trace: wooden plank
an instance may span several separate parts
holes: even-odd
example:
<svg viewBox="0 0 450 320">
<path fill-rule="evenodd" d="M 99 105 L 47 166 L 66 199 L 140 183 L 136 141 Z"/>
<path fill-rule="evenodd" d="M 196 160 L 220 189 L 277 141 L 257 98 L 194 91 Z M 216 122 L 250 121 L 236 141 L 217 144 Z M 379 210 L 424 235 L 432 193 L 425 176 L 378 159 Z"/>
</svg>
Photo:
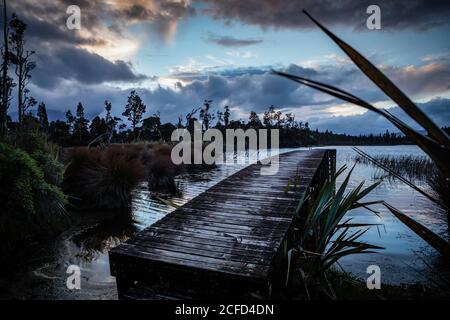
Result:
<svg viewBox="0 0 450 320">
<path fill-rule="evenodd" d="M 147 260 L 151 260 L 193 268 L 211 270 L 217 272 L 224 272 L 244 276 L 259 278 L 264 278 L 267 274 L 269 267 L 265 265 L 261 265 L 249 263 L 245 263 L 207 257 L 202 257 L 195 255 L 174 252 L 165 250 L 161 250 L 154 248 L 146 248 L 126 243 L 124 243 L 114 249 L 113 253 L 134 257 L 143 258 Z"/>
<path fill-rule="evenodd" d="M 169 240 L 164 242 L 145 239 L 145 240 L 135 239 L 128 244 L 130 244 L 143 247 L 146 252 L 150 252 L 154 249 L 169 251 L 171 252 L 184 253 L 201 257 L 208 257 L 238 262 L 251 263 L 269 266 L 272 258 L 272 253 L 263 251 L 258 253 L 253 251 L 248 251 L 244 249 L 238 249 L 231 247 L 219 247 L 202 244 L 188 243 L 184 243 L 174 242 Z"/>
<path fill-rule="evenodd" d="M 273 248 L 266 247 L 254 245 L 247 245 L 235 242 L 235 243 L 214 241 L 206 238 L 186 237 L 181 236 L 175 233 L 173 238 L 163 237 L 167 234 L 163 234 L 163 236 L 155 236 L 151 238 L 142 235 L 138 235 L 132 239 L 129 243 L 135 244 L 134 240 L 141 241 L 151 243 L 166 243 L 172 245 L 182 246 L 189 247 L 199 247 L 204 248 L 210 250 L 221 250 L 226 249 L 238 251 L 242 251 L 246 255 L 257 255 L 255 256 L 268 255 L 274 253 Z"/>
<path fill-rule="evenodd" d="M 171 275 L 177 280 L 177 272 L 192 272 L 198 275 L 204 270 L 209 277 L 216 274 L 228 275 L 251 281 L 267 281 L 273 260 L 286 236 L 292 221 L 292 211 L 301 195 L 309 188 L 327 151 L 323 150 L 289 152 L 279 156 L 279 173 L 273 176 L 261 176 L 262 165 L 258 163 L 248 166 L 215 185 L 122 244 L 110 251 L 111 266 L 120 271 L 118 283 L 129 283 L 123 277 L 133 278 L 133 275 L 126 276 L 127 266 L 138 265 L 142 272 L 138 270 L 137 274 L 145 274 L 146 266 L 170 282 Z M 290 189 L 286 192 L 286 186 L 290 180 Z M 294 189 L 294 179 L 298 181 Z M 213 282 L 220 281 L 220 277 Z"/>
</svg>

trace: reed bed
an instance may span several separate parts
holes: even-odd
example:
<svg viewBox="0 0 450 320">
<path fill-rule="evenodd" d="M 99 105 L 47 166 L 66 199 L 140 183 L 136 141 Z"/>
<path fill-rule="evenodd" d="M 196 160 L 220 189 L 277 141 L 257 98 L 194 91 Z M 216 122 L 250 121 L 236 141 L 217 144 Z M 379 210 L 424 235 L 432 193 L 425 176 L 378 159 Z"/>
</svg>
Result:
<svg viewBox="0 0 450 320">
<path fill-rule="evenodd" d="M 436 171 L 436 166 L 430 158 L 426 156 L 405 155 L 397 156 L 381 154 L 372 156 L 375 160 L 399 174 L 408 178 L 412 180 L 417 180 L 426 181 L 432 173 Z M 365 157 L 358 154 L 353 157 L 353 160 L 358 163 L 377 167 L 374 163 Z"/>
</svg>

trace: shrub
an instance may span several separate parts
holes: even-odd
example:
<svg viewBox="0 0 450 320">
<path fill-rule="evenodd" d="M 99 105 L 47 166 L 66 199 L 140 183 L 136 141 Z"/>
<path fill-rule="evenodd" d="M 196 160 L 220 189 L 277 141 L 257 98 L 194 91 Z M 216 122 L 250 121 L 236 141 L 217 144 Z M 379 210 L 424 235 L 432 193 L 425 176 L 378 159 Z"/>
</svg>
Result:
<svg viewBox="0 0 450 320">
<path fill-rule="evenodd" d="M 60 186 L 62 182 L 64 171 L 64 165 L 59 160 L 60 147 L 59 146 L 48 141 L 46 135 L 38 130 L 27 129 L 29 130 L 18 130 L 11 135 L 8 140 L 9 144 L 21 149 L 28 153 L 32 158 L 36 160 L 43 171 L 45 180 L 49 183 L 55 185 Z"/>
<path fill-rule="evenodd" d="M 54 232 L 60 224 L 65 218 L 65 207 L 67 200 L 65 196 L 57 186 L 48 183 L 44 177 L 44 173 L 40 167 L 38 162 L 31 157 L 27 152 L 11 146 L 4 143 L 0 143 L 0 184 L 2 187 L 0 191 L 0 239 L 6 249 L 9 243 L 13 243 L 19 241 L 24 241 L 42 236 L 46 236 L 50 233 Z"/>
</svg>

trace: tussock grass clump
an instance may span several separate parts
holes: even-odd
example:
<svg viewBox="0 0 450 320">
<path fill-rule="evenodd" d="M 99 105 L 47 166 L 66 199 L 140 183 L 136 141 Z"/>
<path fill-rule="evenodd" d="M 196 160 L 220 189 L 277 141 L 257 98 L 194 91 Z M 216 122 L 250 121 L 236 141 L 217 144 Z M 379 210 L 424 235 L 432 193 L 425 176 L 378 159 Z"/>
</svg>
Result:
<svg viewBox="0 0 450 320">
<path fill-rule="evenodd" d="M 63 184 L 63 189 L 70 198 L 71 202 L 78 208 L 105 208 L 105 209 L 129 207 L 131 203 L 131 197 L 130 192 L 145 176 L 145 168 L 142 162 L 139 158 L 139 153 L 134 150 L 114 147 L 103 149 L 83 147 L 80 147 L 69 150 L 69 157 L 70 161 L 65 172 Z"/>
<path fill-rule="evenodd" d="M 176 175 L 180 173 L 181 167 L 174 164 L 171 159 L 171 148 L 166 145 L 160 145 L 153 148 L 151 156 L 146 163 L 148 171 L 148 182 L 150 190 L 159 191 L 177 192 L 178 190 L 174 180 Z"/>
<path fill-rule="evenodd" d="M 172 162 L 170 158 L 170 146 L 159 146 L 143 143 L 134 144 L 123 144 L 111 145 L 105 148 L 97 148 L 79 147 L 70 149 L 66 156 L 68 164 L 64 175 L 63 189 L 69 196 L 74 206 L 81 209 L 94 208 L 109 209 L 128 208 L 131 204 L 131 191 L 142 181 L 149 180 L 151 187 L 158 188 L 174 185 L 174 178 L 177 172 L 176 166 Z"/>
</svg>

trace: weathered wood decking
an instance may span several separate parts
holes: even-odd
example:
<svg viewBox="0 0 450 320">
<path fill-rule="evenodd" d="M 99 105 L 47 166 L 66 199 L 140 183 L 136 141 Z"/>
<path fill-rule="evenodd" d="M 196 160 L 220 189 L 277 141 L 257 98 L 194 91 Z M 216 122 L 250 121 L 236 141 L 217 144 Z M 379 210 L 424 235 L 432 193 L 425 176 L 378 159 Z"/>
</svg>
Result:
<svg viewBox="0 0 450 320">
<path fill-rule="evenodd" d="M 116 278 L 120 298 L 129 297 L 131 291 L 135 297 L 137 289 L 141 296 L 151 292 L 151 297 L 164 296 L 196 298 L 227 297 L 249 297 L 253 295 L 268 296 L 270 283 L 280 268 L 281 247 L 291 226 L 293 209 L 297 204 L 302 193 L 310 191 L 321 184 L 335 169 L 335 150 L 296 151 L 280 155 L 278 175 L 264 176 L 260 174 L 261 164 L 253 164 L 220 182 L 127 241 L 109 252 L 111 272 Z M 291 182 L 289 191 L 285 190 L 290 178 Z M 295 176 L 298 182 L 294 189 Z"/>
</svg>

